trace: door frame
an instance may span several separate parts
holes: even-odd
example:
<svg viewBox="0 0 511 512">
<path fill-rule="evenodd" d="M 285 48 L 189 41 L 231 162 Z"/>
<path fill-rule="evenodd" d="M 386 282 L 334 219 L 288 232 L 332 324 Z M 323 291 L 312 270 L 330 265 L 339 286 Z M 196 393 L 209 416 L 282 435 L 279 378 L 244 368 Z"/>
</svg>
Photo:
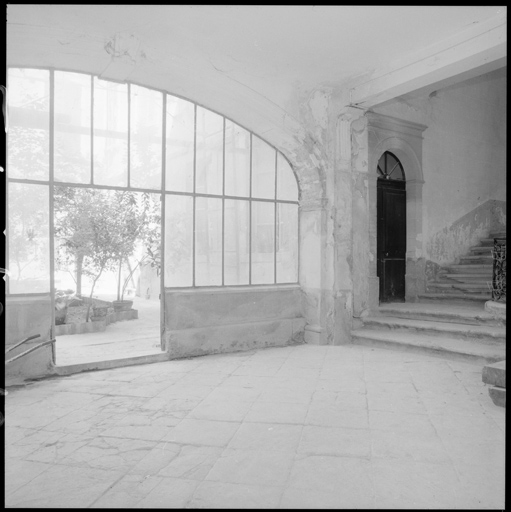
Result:
<svg viewBox="0 0 511 512">
<path fill-rule="evenodd" d="M 419 294 L 424 293 L 426 284 L 425 271 L 425 261 L 423 249 L 422 210 L 422 189 L 424 182 L 422 168 L 422 149 L 423 133 L 427 126 L 372 112 L 366 112 L 368 137 L 368 198 L 369 248 L 370 256 L 366 277 L 369 289 L 368 307 L 378 307 L 379 297 L 379 280 L 377 273 L 377 165 L 380 158 L 385 151 L 391 152 L 398 158 L 406 172 L 406 227 L 407 237 L 405 287 L 405 301 L 410 302 L 417 302 Z"/>
<path fill-rule="evenodd" d="M 377 275 L 380 281 L 379 294 L 379 303 L 397 301 L 406 301 L 405 291 L 407 286 L 403 286 L 403 295 L 393 300 L 389 300 L 384 294 L 385 283 L 386 279 L 385 264 L 382 245 L 385 243 L 385 233 L 382 232 L 389 220 L 386 216 L 382 218 L 385 213 L 384 209 L 385 205 L 383 201 L 383 197 L 387 191 L 395 191 L 404 195 L 405 201 L 404 206 L 406 210 L 406 181 L 385 180 L 380 177 L 377 180 L 377 211 L 378 215 L 377 220 Z M 403 285 L 406 281 L 406 212 L 403 220 L 405 227 L 404 240 L 400 237 L 405 246 L 405 250 L 403 255 L 404 265 L 403 273 L 399 275 L 400 280 L 402 279 Z"/>
</svg>

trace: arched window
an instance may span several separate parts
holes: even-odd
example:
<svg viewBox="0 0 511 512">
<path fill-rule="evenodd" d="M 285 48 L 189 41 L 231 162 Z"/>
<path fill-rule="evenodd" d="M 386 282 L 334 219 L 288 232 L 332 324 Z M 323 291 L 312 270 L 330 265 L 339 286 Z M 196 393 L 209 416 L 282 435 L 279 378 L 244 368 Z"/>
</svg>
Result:
<svg viewBox="0 0 511 512">
<path fill-rule="evenodd" d="M 399 160 L 390 152 L 386 151 L 380 158 L 377 165 L 377 173 L 379 178 L 390 180 L 401 181 L 405 181 L 405 174 L 402 166 Z"/>
<path fill-rule="evenodd" d="M 165 287 L 219 286 L 294 283 L 298 281 L 298 185 L 290 164 L 282 154 L 262 139 L 231 120 L 199 105 L 168 93 L 129 83 L 118 83 L 82 73 L 11 67 L 8 71 L 9 108 L 8 158 L 8 242 L 9 294 L 49 292 L 53 253 L 51 235 L 54 186 L 102 188 L 158 193 L 162 195 L 163 275 Z"/>
</svg>

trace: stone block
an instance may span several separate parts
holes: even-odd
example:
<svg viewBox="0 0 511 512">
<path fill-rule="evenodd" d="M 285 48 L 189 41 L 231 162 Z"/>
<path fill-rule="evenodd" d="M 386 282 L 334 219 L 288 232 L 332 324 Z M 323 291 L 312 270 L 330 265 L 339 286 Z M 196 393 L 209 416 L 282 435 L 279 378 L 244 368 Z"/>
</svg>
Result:
<svg viewBox="0 0 511 512">
<path fill-rule="evenodd" d="M 482 377 L 483 382 L 490 385 L 495 386 L 502 388 L 506 388 L 506 360 L 487 365 L 483 368 Z"/>
<path fill-rule="evenodd" d="M 495 405 L 506 408 L 506 389 L 504 388 L 496 387 L 492 387 L 490 388 L 489 389 L 489 393 L 492 400 Z"/>
</svg>

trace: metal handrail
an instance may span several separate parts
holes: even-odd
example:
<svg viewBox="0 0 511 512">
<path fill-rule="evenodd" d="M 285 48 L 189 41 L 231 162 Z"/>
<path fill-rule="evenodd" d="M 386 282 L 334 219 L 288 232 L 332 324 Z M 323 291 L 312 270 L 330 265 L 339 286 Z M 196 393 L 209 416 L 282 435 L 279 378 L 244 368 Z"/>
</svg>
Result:
<svg viewBox="0 0 511 512">
<path fill-rule="evenodd" d="M 51 343 L 55 343 L 56 339 L 51 339 L 44 342 L 38 344 L 5 361 L 6 365 L 42 347 Z M 40 337 L 38 333 L 37 335 L 33 335 L 10 347 L 6 349 L 5 354 L 6 354 L 18 347 L 24 343 L 33 339 Z"/>
</svg>

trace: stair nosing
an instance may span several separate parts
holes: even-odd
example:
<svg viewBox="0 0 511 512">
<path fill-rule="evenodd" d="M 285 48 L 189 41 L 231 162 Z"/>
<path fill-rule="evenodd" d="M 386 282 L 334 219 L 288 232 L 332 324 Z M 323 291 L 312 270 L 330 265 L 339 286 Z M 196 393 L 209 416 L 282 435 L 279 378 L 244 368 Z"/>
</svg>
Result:
<svg viewBox="0 0 511 512">
<path fill-rule="evenodd" d="M 427 329 L 438 332 L 459 333 L 464 334 L 465 332 L 482 335 L 486 335 L 494 339 L 498 339 L 505 336 L 505 328 L 499 326 L 495 326 L 475 324 L 467 324 L 452 322 L 444 322 L 435 320 L 413 319 L 390 316 L 371 316 L 363 318 L 364 328 L 367 322 L 371 322 L 379 324 L 388 325 L 392 323 L 396 324 L 414 329 Z M 470 326 L 467 330 L 466 326 Z"/>
<path fill-rule="evenodd" d="M 464 356 L 481 358 L 490 362 L 494 362 L 505 358 L 505 344 L 482 344 L 472 340 L 460 340 L 447 337 L 431 336 L 416 334 L 412 337 L 408 334 L 393 331 L 387 332 L 374 331 L 369 329 L 358 329 L 351 332 L 352 339 L 363 338 L 378 342 L 388 343 L 402 347 L 411 347 L 442 354 L 443 353 Z"/>
</svg>

